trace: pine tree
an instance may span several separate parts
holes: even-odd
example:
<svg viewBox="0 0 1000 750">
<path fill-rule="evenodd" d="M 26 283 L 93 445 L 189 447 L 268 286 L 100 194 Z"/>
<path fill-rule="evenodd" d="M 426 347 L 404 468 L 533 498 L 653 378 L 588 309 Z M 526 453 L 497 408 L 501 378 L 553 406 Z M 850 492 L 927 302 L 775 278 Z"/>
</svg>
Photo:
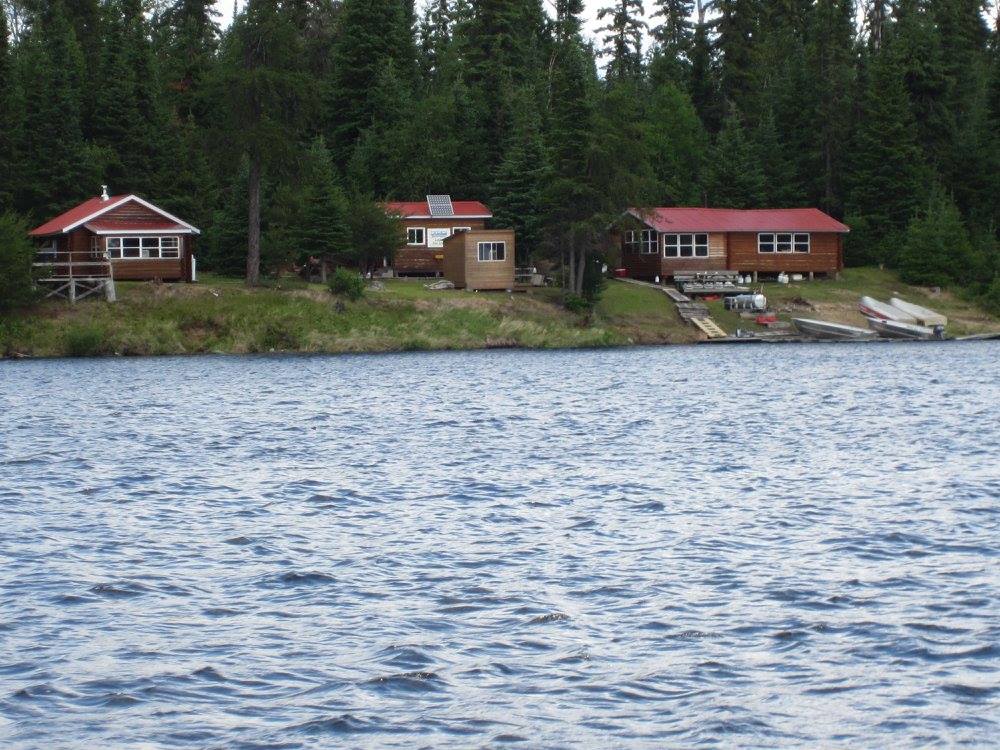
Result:
<svg viewBox="0 0 1000 750">
<path fill-rule="evenodd" d="M 757 76 L 759 72 L 755 67 L 757 60 L 757 42 L 759 28 L 760 0 L 719 0 L 716 4 L 719 13 L 716 44 L 720 60 L 720 82 L 722 94 L 726 101 L 735 105 L 742 111 L 750 111 L 749 100 L 758 88 Z"/>
<path fill-rule="evenodd" d="M 650 30 L 656 44 L 650 66 L 650 77 L 656 84 L 669 81 L 679 85 L 686 85 L 690 77 L 692 47 L 694 34 L 693 25 L 690 19 L 693 6 L 692 0 L 654 0 L 652 18 L 663 19 Z"/>
<path fill-rule="evenodd" d="M 22 43 L 18 58 L 18 77 L 21 90 L 31 90 L 33 95 L 25 98 L 25 113 L 22 158 L 24 183 L 18 195 L 18 209 L 35 217 L 50 216 L 73 205 L 97 190 L 100 165 L 98 156 L 85 145 L 81 124 L 82 99 L 85 76 L 82 52 L 61 0 L 53 0 L 38 18 Z"/>
<path fill-rule="evenodd" d="M 909 222 L 898 258 L 897 263 L 901 278 L 908 283 L 924 285 L 968 284 L 974 279 L 970 274 L 975 264 L 973 249 L 959 210 L 947 192 L 940 186 L 936 186 L 931 191 L 926 207 Z"/>
<path fill-rule="evenodd" d="M 605 32 L 601 40 L 604 46 L 600 52 L 609 58 L 605 71 L 608 82 L 623 81 L 638 81 L 642 74 L 642 41 L 647 25 L 641 20 L 644 12 L 641 0 L 615 0 L 614 4 L 600 9 L 597 16 L 599 20 L 607 19 L 607 25 L 597 29 L 598 33 Z"/>
<path fill-rule="evenodd" d="M 16 158 L 17 149 L 20 144 L 22 132 L 22 110 L 19 100 L 13 58 L 9 46 L 9 35 L 6 14 L 0 10 L 0 215 L 12 208 L 17 187 Z"/>
<path fill-rule="evenodd" d="M 885 45 L 868 63 L 866 81 L 860 104 L 860 116 L 851 149 L 847 204 L 847 222 L 852 228 L 847 247 L 849 261 L 853 264 L 880 262 L 893 263 L 900 235 L 920 202 L 927 173 L 917 141 L 917 131 L 904 81 L 904 66 L 890 45 Z"/>
<path fill-rule="evenodd" d="M 651 161 L 659 191 L 654 200 L 654 205 L 702 205 L 709 143 L 708 135 L 688 95 L 671 81 L 655 87 L 649 96 L 649 107 L 646 119 L 646 136 L 651 152 Z"/>
<path fill-rule="evenodd" d="M 716 68 L 713 58 L 713 51 L 707 25 L 700 22 L 695 28 L 692 42 L 690 84 L 690 93 L 693 104 L 706 129 L 715 134 L 721 126 L 724 111 Z"/>
<path fill-rule="evenodd" d="M 493 214 L 492 224 L 497 227 L 514 228 L 516 237 L 518 253 L 521 258 L 531 258 L 540 247 L 543 239 L 542 224 L 544 220 L 542 194 L 549 175 L 548 154 L 543 141 L 538 113 L 534 110 L 531 92 L 523 89 L 512 97 L 511 106 L 516 118 L 505 148 L 505 155 L 496 172 L 490 192 L 490 204 Z"/>
<path fill-rule="evenodd" d="M 88 137 L 103 148 L 108 158 L 103 181 L 119 192 L 131 192 L 150 196 L 161 195 L 170 162 L 172 134 L 167 111 L 162 101 L 158 66 L 152 46 L 141 0 L 110 0 L 105 7 L 106 18 L 102 60 L 96 75 L 96 84 L 89 97 L 93 104 L 93 114 L 87 128 Z"/>
<path fill-rule="evenodd" d="M 713 207 L 736 208 L 758 208 L 764 205 L 766 198 L 766 185 L 760 155 L 755 145 L 748 135 L 738 113 L 734 108 L 725 119 L 712 153 L 710 171 L 709 204 Z"/>
<path fill-rule="evenodd" d="M 386 62 L 391 62 L 396 73 L 409 87 L 413 87 L 416 61 L 416 49 L 411 35 L 406 4 L 401 0 L 344 0 L 339 17 L 339 36 L 332 54 L 332 66 L 325 96 L 326 132 L 339 165 L 346 165 L 358 137 L 372 122 L 375 105 L 371 97 Z"/>
<path fill-rule="evenodd" d="M 252 286 L 259 282 L 261 254 L 261 195 L 265 168 L 279 169 L 302 125 L 308 100 L 308 82 L 302 71 L 300 38 L 292 22 L 279 7 L 267 0 L 250 0 L 244 12 L 238 17 L 224 42 L 217 76 L 213 84 L 213 93 L 223 107 L 223 116 L 216 140 L 219 145 L 246 158 L 248 167 L 246 283 Z"/>
<path fill-rule="evenodd" d="M 163 78 L 166 83 L 166 90 L 179 120 L 183 121 L 191 117 L 200 122 L 204 116 L 204 104 L 200 99 L 204 82 L 209 78 L 218 46 L 220 31 L 217 21 L 219 14 L 210 0 L 172 0 L 157 20 L 159 43 L 163 56 Z"/>
</svg>

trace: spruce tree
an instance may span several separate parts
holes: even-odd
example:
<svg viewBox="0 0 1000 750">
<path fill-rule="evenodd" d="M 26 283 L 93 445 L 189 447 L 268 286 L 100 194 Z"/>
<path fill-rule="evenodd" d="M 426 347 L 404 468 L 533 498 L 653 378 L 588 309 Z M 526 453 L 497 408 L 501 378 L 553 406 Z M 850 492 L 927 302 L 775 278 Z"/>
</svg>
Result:
<svg viewBox="0 0 1000 750">
<path fill-rule="evenodd" d="M 710 183 L 708 191 L 709 205 L 713 207 L 736 208 L 761 208 L 766 200 L 766 184 L 759 151 L 748 135 L 737 111 L 733 109 L 725 120 L 714 147 L 710 160 Z"/>
<path fill-rule="evenodd" d="M 973 279 L 970 273 L 974 267 L 974 255 L 969 236 L 957 206 L 945 190 L 939 185 L 932 189 L 925 207 L 909 222 L 898 256 L 897 265 L 902 279 L 908 283 L 925 285 L 969 284 Z"/>
<path fill-rule="evenodd" d="M 724 109 L 722 102 L 716 66 L 714 62 L 713 51 L 707 24 L 699 23 L 695 28 L 692 40 L 690 82 L 689 86 L 692 102 L 703 124 L 709 132 L 716 133 L 721 126 Z"/>
<path fill-rule="evenodd" d="M 606 25 L 597 29 L 598 33 L 604 32 L 601 42 L 604 46 L 600 52 L 609 58 L 605 70 L 606 80 L 610 82 L 623 81 L 637 82 L 642 74 L 642 40 L 647 27 L 642 18 L 644 11 L 641 0 L 615 0 L 614 4 L 600 9 L 597 16 L 599 20 L 606 20 Z"/>
<path fill-rule="evenodd" d="M 860 104 L 860 115 L 851 149 L 847 200 L 846 221 L 853 228 L 847 246 L 848 260 L 853 264 L 880 262 L 892 263 L 898 248 L 900 235 L 920 202 L 928 172 L 923 163 L 917 132 L 904 80 L 904 66 L 890 44 L 883 47 L 868 63 L 866 81 Z"/>
<path fill-rule="evenodd" d="M 215 143 L 247 160 L 247 228 L 246 283 L 251 286 L 259 283 L 261 254 L 261 201 L 265 169 L 281 170 L 304 120 L 309 100 L 308 80 L 302 71 L 301 40 L 294 25 L 281 8 L 268 0 L 250 0 L 244 12 L 236 18 L 223 46 L 219 67 L 212 88 L 214 96 L 223 105 Z"/>
<path fill-rule="evenodd" d="M 16 153 L 21 140 L 22 128 L 22 112 L 18 95 L 13 56 L 10 49 L 6 13 L 0 10 L 0 214 L 13 208 L 14 194 L 17 188 Z"/>
<path fill-rule="evenodd" d="M 650 94 L 645 126 L 651 155 L 651 162 L 658 188 L 654 201 L 655 205 L 702 205 L 706 179 L 705 170 L 708 160 L 709 137 L 687 93 L 674 83 L 667 82 L 656 86 Z"/>
<path fill-rule="evenodd" d="M 20 210 L 37 218 L 55 214 L 94 194 L 99 186 L 100 157 L 84 143 L 81 119 L 85 75 L 82 52 L 61 0 L 53 0 L 36 20 L 20 48 L 17 67 L 20 89 L 34 92 L 24 100 L 25 113 L 22 158 L 24 182 L 18 197 Z"/>
<path fill-rule="evenodd" d="M 416 51 L 408 21 L 408 10 L 404 0 L 344 0 L 339 16 L 339 35 L 332 53 L 332 66 L 325 92 L 326 132 L 339 165 L 346 165 L 358 137 L 372 122 L 375 105 L 371 98 L 381 71 L 389 61 L 401 80 L 412 89 L 416 63 Z"/>
<path fill-rule="evenodd" d="M 210 0 L 172 0 L 157 19 L 158 45 L 163 54 L 162 77 L 165 83 L 165 89 L 178 119 L 182 121 L 192 117 L 200 122 L 205 116 L 205 104 L 201 99 L 204 83 L 209 78 L 218 46 L 220 31 L 217 21 L 219 14 Z"/>
<path fill-rule="evenodd" d="M 690 74 L 690 58 L 693 39 L 693 26 L 691 19 L 693 4 L 691 0 L 654 0 L 653 5 L 655 9 L 652 14 L 653 19 L 662 19 L 651 30 L 656 46 L 650 72 L 658 82 L 669 80 L 678 85 L 685 85 Z"/>
</svg>

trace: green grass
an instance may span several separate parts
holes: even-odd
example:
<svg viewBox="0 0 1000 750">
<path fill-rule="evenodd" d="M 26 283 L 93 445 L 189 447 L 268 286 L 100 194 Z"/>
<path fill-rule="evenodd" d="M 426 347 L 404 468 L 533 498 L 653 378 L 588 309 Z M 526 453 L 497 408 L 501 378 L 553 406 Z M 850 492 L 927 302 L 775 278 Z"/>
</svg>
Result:
<svg viewBox="0 0 1000 750">
<path fill-rule="evenodd" d="M 389 280 L 382 291 L 368 290 L 363 299 L 352 303 L 334 297 L 321 285 L 288 278 L 270 282 L 267 288 L 246 289 L 241 280 L 202 274 L 199 284 L 158 284 L 120 281 L 116 305 L 90 298 L 72 306 L 52 299 L 27 310 L 0 315 L 0 356 L 64 356 L 176 354 L 210 352 L 240 353 L 282 351 L 321 352 L 361 352 L 498 347 L 552 348 L 692 342 L 701 337 L 694 329 L 682 323 L 668 297 L 659 290 L 611 281 L 590 318 L 568 312 L 560 305 L 561 290 L 544 288 L 510 294 L 503 292 L 429 291 L 421 281 Z M 808 316 L 865 324 L 855 306 L 861 293 L 885 298 L 895 293 L 949 315 L 949 334 L 958 335 L 1000 328 L 1000 322 L 954 295 L 905 287 L 891 273 L 874 269 L 852 269 L 839 281 L 803 282 L 787 286 L 764 284 L 764 291 L 783 318 L 807 313 L 790 309 L 791 301 L 802 297 L 814 307 Z M 714 319 L 728 331 L 756 326 L 723 309 L 719 301 L 709 303 Z"/>
</svg>

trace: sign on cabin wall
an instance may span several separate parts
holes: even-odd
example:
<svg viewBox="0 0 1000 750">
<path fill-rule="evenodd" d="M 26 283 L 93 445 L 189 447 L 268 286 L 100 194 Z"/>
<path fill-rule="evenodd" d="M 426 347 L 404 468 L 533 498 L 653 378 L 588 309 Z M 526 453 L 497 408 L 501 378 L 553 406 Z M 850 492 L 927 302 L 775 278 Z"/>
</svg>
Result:
<svg viewBox="0 0 1000 750">
<path fill-rule="evenodd" d="M 439 248 L 443 247 L 443 242 L 451 233 L 451 228 L 430 228 L 427 232 L 427 245 L 431 248 Z"/>
</svg>

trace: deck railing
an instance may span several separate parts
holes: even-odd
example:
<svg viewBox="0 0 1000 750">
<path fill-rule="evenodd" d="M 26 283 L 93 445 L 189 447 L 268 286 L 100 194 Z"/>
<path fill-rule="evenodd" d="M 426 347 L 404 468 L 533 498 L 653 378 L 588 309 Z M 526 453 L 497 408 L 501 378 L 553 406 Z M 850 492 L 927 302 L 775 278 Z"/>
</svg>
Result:
<svg viewBox="0 0 1000 750">
<path fill-rule="evenodd" d="M 107 253 L 95 253 L 91 251 L 59 251 L 38 251 L 33 265 L 37 270 L 37 282 L 51 287 L 45 298 L 56 296 L 67 298 L 71 303 L 97 292 L 104 292 L 108 301 L 115 301 L 115 290 L 113 276 L 113 267 Z"/>
</svg>

